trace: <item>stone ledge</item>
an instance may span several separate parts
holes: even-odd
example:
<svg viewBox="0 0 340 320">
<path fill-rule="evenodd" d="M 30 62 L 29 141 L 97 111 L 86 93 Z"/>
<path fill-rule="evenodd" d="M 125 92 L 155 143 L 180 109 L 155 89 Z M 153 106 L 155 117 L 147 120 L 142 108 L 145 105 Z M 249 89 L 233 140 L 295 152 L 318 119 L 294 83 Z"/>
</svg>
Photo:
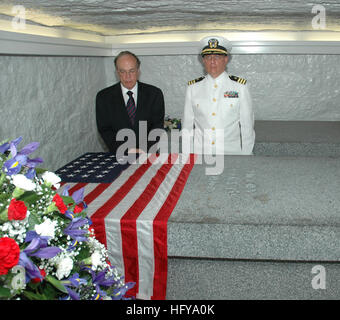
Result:
<svg viewBox="0 0 340 320">
<path fill-rule="evenodd" d="M 255 142 L 253 152 L 255 156 L 278 156 L 309 157 L 340 157 L 340 143 L 310 143 L 278 142 Z"/>
<path fill-rule="evenodd" d="M 269 142 L 298 143 L 329 143 L 340 144 L 340 121 L 286 121 L 264 120 L 256 120 L 255 122 L 256 142 L 262 143 L 264 142 L 271 143 Z"/>
<path fill-rule="evenodd" d="M 340 157 L 340 121 L 268 121 L 256 120 L 255 125 L 256 139 L 254 149 L 254 155 L 267 156 L 281 156 L 328 157 Z"/>
<path fill-rule="evenodd" d="M 255 131 L 256 135 L 254 148 L 253 152 L 255 156 L 271 156 L 280 157 L 284 156 L 309 157 L 340 157 L 340 121 L 279 121 L 255 120 Z M 169 152 L 171 151 L 170 136 L 168 140 Z M 181 142 L 178 150 L 181 151 Z M 177 150 L 172 151 L 177 153 Z"/>
<path fill-rule="evenodd" d="M 168 257 L 183 257 L 213 259 L 223 259 L 264 260 L 287 261 L 340 261 L 340 228 L 327 226 L 305 226 L 255 225 L 215 224 L 181 223 L 168 223 Z"/>
<path fill-rule="evenodd" d="M 312 269 L 321 264 L 313 262 L 285 262 L 263 261 L 237 261 L 198 259 L 186 259 L 170 258 L 168 261 L 168 273 L 167 296 L 167 300 L 250 300 L 254 299 L 259 300 L 274 300 L 278 299 L 282 300 L 338 300 L 340 295 L 340 265 L 337 263 L 321 263 L 326 273 L 324 289 L 313 288 L 312 280 L 319 276 L 319 271 L 312 273 Z"/>
</svg>

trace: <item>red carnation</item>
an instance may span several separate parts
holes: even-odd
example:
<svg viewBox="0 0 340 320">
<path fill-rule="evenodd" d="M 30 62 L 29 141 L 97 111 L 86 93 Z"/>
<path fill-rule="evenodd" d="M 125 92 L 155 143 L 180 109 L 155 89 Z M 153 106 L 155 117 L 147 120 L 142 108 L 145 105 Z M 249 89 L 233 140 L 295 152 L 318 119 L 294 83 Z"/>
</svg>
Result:
<svg viewBox="0 0 340 320">
<path fill-rule="evenodd" d="M 67 207 L 64 203 L 62 199 L 59 195 L 60 194 L 56 194 L 53 199 L 53 203 L 54 201 L 56 205 L 60 212 L 63 214 L 67 211 Z"/>
<path fill-rule="evenodd" d="M 76 214 L 79 213 L 81 213 L 83 210 L 81 206 L 76 205 L 73 212 Z"/>
<path fill-rule="evenodd" d="M 43 278 L 36 277 L 38 278 L 33 278 L 31 281 L 34 283 L 42 282 L 45 277 L 46 277 L 46 273 L 44 269 L 39 269 L 40 273 L 42 277 Z"/>
<path fill-rule="evenodd" d="M 7 237 L 2 237 L 4 238 L 0 238 L 0 275 L 6 275 L 11 268 L 18 264 L 19 261 L 20 251 L 19 245 L 17 244 L 15 240 L 12 239 Z"/>
<path fill-rule="evenodd" d="M 9 205 L 8 210 L 8 219 L 11 220 L 21 220 L 25 219 L 27 211 L 27 208 L 24 202 L 19 200 L 13 199 L 12 199 Z"/>
</svg>

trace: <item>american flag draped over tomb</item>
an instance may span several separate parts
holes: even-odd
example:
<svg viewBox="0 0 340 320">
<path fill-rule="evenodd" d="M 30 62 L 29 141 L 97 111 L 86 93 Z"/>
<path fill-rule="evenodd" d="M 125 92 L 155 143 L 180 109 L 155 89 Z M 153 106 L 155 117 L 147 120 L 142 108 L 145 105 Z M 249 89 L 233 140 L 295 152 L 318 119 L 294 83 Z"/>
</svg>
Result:
<svg viewBox="0 0 340 320">
<path fill-rule="evenodd" d="M 131 164 L 120 164 L 114 155 L 109 153 L 86 153 L 55 172 L 62 178 L 63 185 L 60 192 L 68 185 L 70 195 L 77 190 L 84 188 L 84 200 L 88 206 L 87 212 L 93 223 L 96 237 L 107 247 L 111 263 L 117 267 L 120 273 L 124 275 L 126 282 L 136 282 L 135 288 L 130 289 L 129 293 L 141 299 L 165 299 L 166 295 L 167 267 L 167 222 L 179 198 L 196 159 L 195 155 L 171 154 L 159 157 L 153 154 L 140 156 L 136 162 Z"/>
</svg>

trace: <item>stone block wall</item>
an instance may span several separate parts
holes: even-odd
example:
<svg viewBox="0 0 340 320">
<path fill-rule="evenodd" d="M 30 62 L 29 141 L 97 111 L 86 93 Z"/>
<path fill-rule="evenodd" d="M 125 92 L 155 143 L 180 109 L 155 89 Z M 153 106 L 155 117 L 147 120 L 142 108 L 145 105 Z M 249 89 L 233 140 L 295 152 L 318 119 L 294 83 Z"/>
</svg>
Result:
<svg viewBox="0 0 340 320">
<path fill-rule="evenodd" d="M 0 55 L 0 141 L 8 138 L 25 137 L 21 145 L 33 141 L 38 141 L 41 145 L 35 155 L 43 158 L 45 167 L 53 171 L 85 152 L 106 150 L 98 134 L 95 121 L 95 96 L 99 90 L 118 81 L 114 72 L 114 57 L 76 57 L 12 56 Z M 279 120 L 340 121 L 340 55 L 234 55 L 228 66 L 228 72 L 247 79 L 253 99 L 256 120 Z M 166 113 L 173 117 L 182 117 L 187 82 L 203 75 L 203 68 L 197 55 L 170 55 L 168 56 L 141 56 L 141 81 L 156 85 L 163 90 L 166 106 Z"/>
<path fill-rule="evenodd" d="M 27 143 L 34 141 L 40 142 L 40 147 L 33 155 L 43 157 L 44 162 L 42 166 L 50 170 L 54 170 L 85 152 L 90 151 L 102 151 L 102 146 L 97 134 L 94 109 L 96 92 L 106 85 L 103 58 L 91 57 L 54 57 L 32 56 L 0 56 L 0 112 L 1 116 L 0 135 L 0 141 L 23 136 L 23 140 L 18 147 L 22 147 Z"/>
</svg>

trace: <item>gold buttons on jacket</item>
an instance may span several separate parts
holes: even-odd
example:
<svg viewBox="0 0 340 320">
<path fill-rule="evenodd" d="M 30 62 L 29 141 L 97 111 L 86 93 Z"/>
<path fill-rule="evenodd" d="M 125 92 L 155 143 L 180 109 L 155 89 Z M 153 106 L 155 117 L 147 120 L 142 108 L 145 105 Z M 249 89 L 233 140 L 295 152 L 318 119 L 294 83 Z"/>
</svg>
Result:
<svg viewBox="0 0 340 320">
<path fill-rule="evenodd" d="M 217 114 L 214 112 L 213 111 L 212 116 L 215 116 Z"/>
<path fill-rule="evenodd" d="M 215 83 L 214 88 L 217 88 L 219 86 L 216 84 Z"/>
<path fill-rule="evenodd" d="M 213 132 L 215 129 L 215 127 L 212 127 Z"/>
<path fill-rule="evenodd" d="M 216 102 L 216 98 L 213 98 L 213 101 Z"/>
<path fill-rule="evenodd" d="M 216 142 L 212 141 L 212 145 L 216 144 L 214 143 Z"/>
</svg>

